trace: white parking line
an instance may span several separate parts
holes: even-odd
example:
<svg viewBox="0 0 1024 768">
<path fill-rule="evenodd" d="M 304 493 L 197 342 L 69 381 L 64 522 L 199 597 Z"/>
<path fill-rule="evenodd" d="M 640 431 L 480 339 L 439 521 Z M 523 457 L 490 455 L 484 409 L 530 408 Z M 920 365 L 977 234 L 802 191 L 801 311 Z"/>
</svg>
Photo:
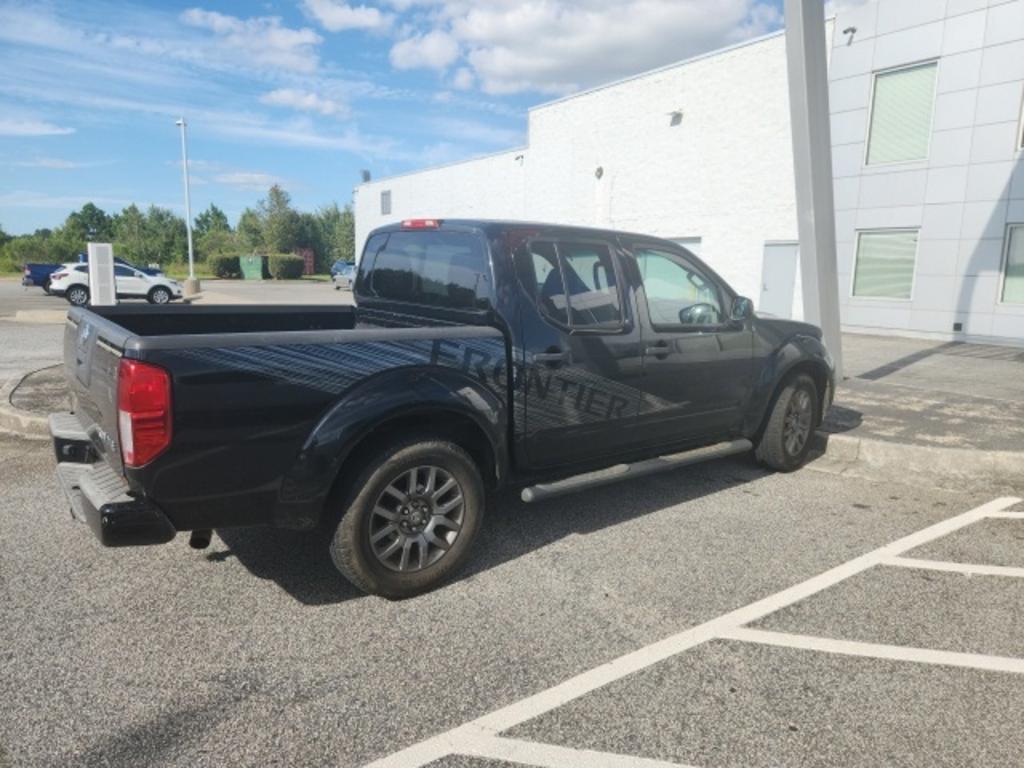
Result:
<svg viewBox="0 0 1024 768">
<path fill-rule="evenodd" d="M 367 768 L 418 768 L 449 754 L 463 754 L 487 737 L 500 741 L 504 759 L 531 765 L 549 765 L 530 761 L 530 755 L 541 754 L 533 749 L 567 749 L 496 737 L 499 733 L 552 710 L 595 690 L 712 639 L 723 637 L 747 624 L 833 586 L 842 581 L 924 544 L 960 529 L 986 517 L 1024 517 L 1024 513 L 1006 513 L 1007 509 L 1023 500 L 1013 497 L 1003 497 L 904 537 L 789 588 L 582 673 L 560 684 L 502 708 L 468 723 L 371 763 Z M 622 762 L 615 765 L 641 766 L 636 762 Z M 638 760 L 625 756 L 609 756 L 621 760 Z M 876 646 L 885 650 L 893 646 Z"/>
<path fill-rule="evenodd" d="M 923 569 L 962 574 L 967 576 L 984 575 L 1024 578 L 1024 568 L 1016 567 L 942 561 L 905 557 L 892 557 L 884 560 L 881 565 L 917 569 Z"/>
<path fill-rule="evenodd" d="M 952 666 L 1018 674 L 1024 674 L 1024 659 L 912 647 L 854 641 L 744 628 L 737 628 L 723 633 L 720 638 L 794 649 L 811 650 L 827 653 L 930 664 Z"/>
<path fill-rule="evenodd" d="M 566 747 L 495 736 L 480 735 L 469 737 L 460 744 L 460 754 L 496 760 L 511 761 L 540 768 L 693 768 L 695 767 L 646 758 L 587 750 L 580 750 Z"/>
</svg>

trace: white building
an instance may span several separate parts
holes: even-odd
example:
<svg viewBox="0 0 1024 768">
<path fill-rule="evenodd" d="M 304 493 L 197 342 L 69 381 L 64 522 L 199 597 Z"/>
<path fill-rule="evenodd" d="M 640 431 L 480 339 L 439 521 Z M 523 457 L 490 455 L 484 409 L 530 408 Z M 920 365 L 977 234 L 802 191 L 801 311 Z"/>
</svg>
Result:
<svg viewBox="0 0 1024 768">
<path fill-rule="evenodd" d="M 1024 0 L 878 0 L 828 22 L 826 33 L 831 41 L 830 90 L 841 313 L 845 329 L 1020 343 L 1024 335 Z M 687 244 L 764 311 L 800 317 L 797 237 L 784 37 L 778 33 L 534 107 L 528 113 L 528 145 L 501 153 L 362 184 L 354 191 L 358 248 L 376 225 L 413 217 L 518 219 L 608 227 L 657 235 Z"/>
</svg>

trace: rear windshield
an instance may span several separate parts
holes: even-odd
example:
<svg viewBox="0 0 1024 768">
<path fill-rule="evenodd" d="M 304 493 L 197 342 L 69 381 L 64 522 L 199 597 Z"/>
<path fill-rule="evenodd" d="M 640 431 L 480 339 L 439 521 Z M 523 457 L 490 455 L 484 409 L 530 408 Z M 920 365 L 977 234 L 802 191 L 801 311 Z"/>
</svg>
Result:
<svg viewBox="0 0 1024 768">
<path fill-rule="evenodd" d="M 486 308 L 490 291 L 488 262 L 481 237 L 468 233 L 430 231 L 392 232 L 374 261 L 369 278 L 369 292 L 380 298 L 424 305 L 463 309 Z"/>
</svg>

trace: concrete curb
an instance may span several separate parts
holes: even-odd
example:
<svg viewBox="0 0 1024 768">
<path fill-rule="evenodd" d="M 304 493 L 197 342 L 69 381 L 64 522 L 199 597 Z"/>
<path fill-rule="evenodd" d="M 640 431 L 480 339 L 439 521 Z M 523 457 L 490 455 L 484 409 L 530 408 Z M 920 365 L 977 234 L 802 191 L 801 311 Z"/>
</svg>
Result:
<svg viewBox="0 0 1024 768">
<path fill-rule="evenodd" d="M 49 432 L 48 419 L 44 416 L 27 412 L 14 407 L 11 402 L 11 396 L 26 377 L 40 370 L 53 367 L 49 365 L 30 371 L 16 374 L 0 387 L 0 430 L 16 433 L 26 438 L 36 440 L 49 440 Z"/>
<path fill-rule="evenodd" d="M 963 486 L 964 481 L 982 479 L 1000 485 L 1012 485 L 1018 487 L 1024 485 L 1024 452 L 938 447 L 886 441 L 841 434 L 819 433 L 817 437 L 824 456 L 814 463 L 817 468 L 842 474 L 851 474 L 876 480 L 906 483 L 918 479 L 925 479 L 939 487 L 958 488 Z"/>
</svg>

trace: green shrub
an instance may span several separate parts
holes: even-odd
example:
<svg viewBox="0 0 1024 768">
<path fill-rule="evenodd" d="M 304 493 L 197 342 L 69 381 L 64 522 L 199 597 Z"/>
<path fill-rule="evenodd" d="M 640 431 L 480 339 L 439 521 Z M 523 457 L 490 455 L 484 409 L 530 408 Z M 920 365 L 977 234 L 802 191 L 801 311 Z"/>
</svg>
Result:
<svg viewBox="0 0 1024 768">
<path fill-rule="evenodd" d="M 304 259 L 300 256 L 292 254 L 273 254 L 269 256 L 269 269 L 271 276 L 275 279 L 298 279 L 302 277 L 304 270 Z"/>
<path fill-rule="evenodd" d="M 241 278 L 241 271 L 239 259 L 238 255 L 212 255 L 208 257 L 206 264 L 208 268 L 216 277 L 223 278 Z"/>
</svg>

